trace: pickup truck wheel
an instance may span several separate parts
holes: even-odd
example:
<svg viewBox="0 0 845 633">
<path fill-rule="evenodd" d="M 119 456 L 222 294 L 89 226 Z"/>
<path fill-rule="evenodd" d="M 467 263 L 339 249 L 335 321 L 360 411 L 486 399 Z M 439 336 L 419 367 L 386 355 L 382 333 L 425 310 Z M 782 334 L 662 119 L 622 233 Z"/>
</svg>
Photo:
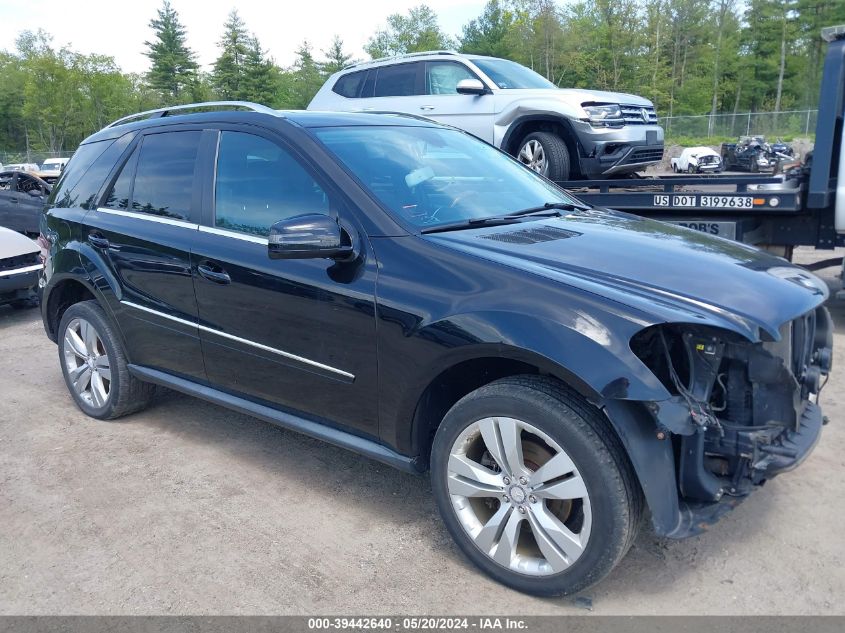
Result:
<svg viewBox="0 0 845 633">
<path fill-rule="evenodd" d="M 569 151 L 563 139 L 551 133 L 543 132 L 534 132 L 527 135 L 520 144 L 517 159 L 531 169 L 553 181 L 564 181 L 570 178 L 570 162 Z"/>
<path fill-rule="evenodd" d="M 99 305 L 94 301 L 85 301 L 73 305 L 64 312 L 58 331 L 58 348 L 61 368 L 68 390 L 79 408 L 89 416 L 100 419 L 114 419 L 140 410 L 148 406 L 155 392 L 155 386 L 136 379 L 129 373 L 125 354 L 120 341 Z"/>
<path fill-rule="evenodd" d="M 623 447 L 600 412 L 574 392 L 553 380 L 529 376 L 500 379 L 469 394 L 452 407 L 437 430 L 431 454 L 431 477 L 436 503 L 448 530 L 466 556 L 494 579 L 519 591 L 536 595 L 556 595 L 574 593 L 600 581 L 621 560 L 636 536 L 642 516 L 642 495 Z"/>
</svg>

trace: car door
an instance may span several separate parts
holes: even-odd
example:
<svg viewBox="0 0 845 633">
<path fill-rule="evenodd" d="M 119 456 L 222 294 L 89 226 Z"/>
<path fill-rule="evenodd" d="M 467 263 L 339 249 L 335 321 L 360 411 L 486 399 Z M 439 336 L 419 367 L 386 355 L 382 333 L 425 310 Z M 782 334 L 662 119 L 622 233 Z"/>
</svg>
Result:
<svg viewBox="0 0 845 633">
<path fill-rule="evenodd" d="M 377 368 L 375 342 L 375 259 L 364 233 L 355 225 L 343 196 L 294 147 L 273 133 L 234 126 L 220 128 L 216 159 L 207 169 L 215 176 L 207 180 L 203 222 L 191 253 L 205 365 L 209 381 L 222 389 L 291 410 L 371 436 L 377 436 Z M 306 213 L 335 214 L 350 233 L 358 257 L 347 263 L 324 259 L 270 260 L 267 239 L 270 226 L 281 220 Z"/>
<path fill-rule="evenodd" d="M 44 206 L 47 190 L 43 183 L 38 179 L 28 174 L 22 173 L 17 175 L 14 188 L 17 203 L 13 205 L 14 216 L 18 231 L 34 234 L 39 232 L 39 218 Z"/>
<path fill-rule="evenodd" d="M 460 128 L 489 143 L 494 142 L 494 128 L 493 124 L 494 100 L 491 94 L 474 95 L 458 94 L 457 83 L 465 79 L 481 79 L 470 69 L 458 61 L 425 61 L 425 96 L 420 101 L 419 114 L 445 124 Z"/>
<path fill-rule="evenodd" d="M 97 208 L 86 215 L 87 242 L 106 270 L 101 273 L 119 287 L 117 311 L 131 362 L 137 364 L 196 379 L 206 379 L 197 329 L 197 309 L 191 273 L 189 250 L 198 233 L 198 216 L 201 196 L 196 174 L 202 135 L 202 130 L 163 131 L 154 127 L 128 148 Z"/>
<path fill-rule="evenodd" d="M 16 172 L 5 172 L 0 174 L 0 226 L 14 230 L 20 230 L 16 228 L 18 208 L 17 194 L 14 190 L 15 182 L 17 176 Z"/>
</svg>

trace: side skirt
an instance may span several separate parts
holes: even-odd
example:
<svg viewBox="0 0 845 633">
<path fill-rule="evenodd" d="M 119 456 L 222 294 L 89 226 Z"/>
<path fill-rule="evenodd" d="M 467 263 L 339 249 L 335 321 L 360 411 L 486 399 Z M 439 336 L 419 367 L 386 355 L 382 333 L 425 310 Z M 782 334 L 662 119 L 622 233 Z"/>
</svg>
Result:
<svg viewBox="0 0 845 633">
<path fill-rule="evenodd" d="M 160 385 L 257 418 L 284 428 L 289 429 L 355 452 L 403 471 L 421 475 L 424 469 L 418 458 L 404 456 L 374 441 L 300 417 L 296 415 L 257 403 L 151 368 L 130 364 L 128 368 L 131 374 L 140 380 Z"/>
</svg>

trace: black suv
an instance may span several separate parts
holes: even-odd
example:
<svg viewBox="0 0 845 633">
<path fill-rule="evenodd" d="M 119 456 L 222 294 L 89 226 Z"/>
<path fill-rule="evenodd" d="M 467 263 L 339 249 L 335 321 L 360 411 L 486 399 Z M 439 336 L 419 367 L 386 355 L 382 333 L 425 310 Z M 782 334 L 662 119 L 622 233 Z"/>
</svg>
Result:
<svg viewBox="0 0 845 633">
<path fill-rule="evenodd" d="M 160 384 L 322 439 L 415 474 L 430 470 L 434 495 L 447 528 L 468 557 L 497 580 L 528 593 L 551 594 L 576 591 L 600 580 L 626 554 L 647 507 L 657 534 L 681 538 L 701 532 L 770 477 L 803 461 L 819 438 L 823 419 L 816 397 L 831 363 L 832 331 L 825 285 L 810 273 L 747 246 L 626 214 L 588 207 L 502 152 L 458 130 L 404 115 L 280 112 L 250 104 L 219 103 L 154 111 L 118 121 L 83 142 L 53 191 L 40 229 L 50 251 L 41 285 L 44 328 L 58 345 L 61 368 L 74 402 L 91 417 L 109 419 L 144 409 Z"/>
</svg>

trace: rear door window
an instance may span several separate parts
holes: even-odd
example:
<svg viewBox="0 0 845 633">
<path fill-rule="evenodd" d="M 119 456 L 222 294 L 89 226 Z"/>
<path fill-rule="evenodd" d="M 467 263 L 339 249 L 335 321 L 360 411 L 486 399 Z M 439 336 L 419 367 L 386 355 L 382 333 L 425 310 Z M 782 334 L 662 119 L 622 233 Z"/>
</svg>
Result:
<svg viewBox="0 0 845 633">
<path fill-rule="evenodd" d="M 150 134 L 144 137 L 140 150 L 132 194 L 131 211 L 183 220 L 187 220 L 190 216 L 194 185 L 194 173 L 201 135 L 201 131 L 181 131 Z"/>
<path fill-rule="evenodd" d="M 420 67 L 420 63 L 408 63 L 377 68 L 374 97 L 402 96 L 410 96 L 418 94 L 417 87 L 417 81 L 418 71 Z"/>
</svg>

